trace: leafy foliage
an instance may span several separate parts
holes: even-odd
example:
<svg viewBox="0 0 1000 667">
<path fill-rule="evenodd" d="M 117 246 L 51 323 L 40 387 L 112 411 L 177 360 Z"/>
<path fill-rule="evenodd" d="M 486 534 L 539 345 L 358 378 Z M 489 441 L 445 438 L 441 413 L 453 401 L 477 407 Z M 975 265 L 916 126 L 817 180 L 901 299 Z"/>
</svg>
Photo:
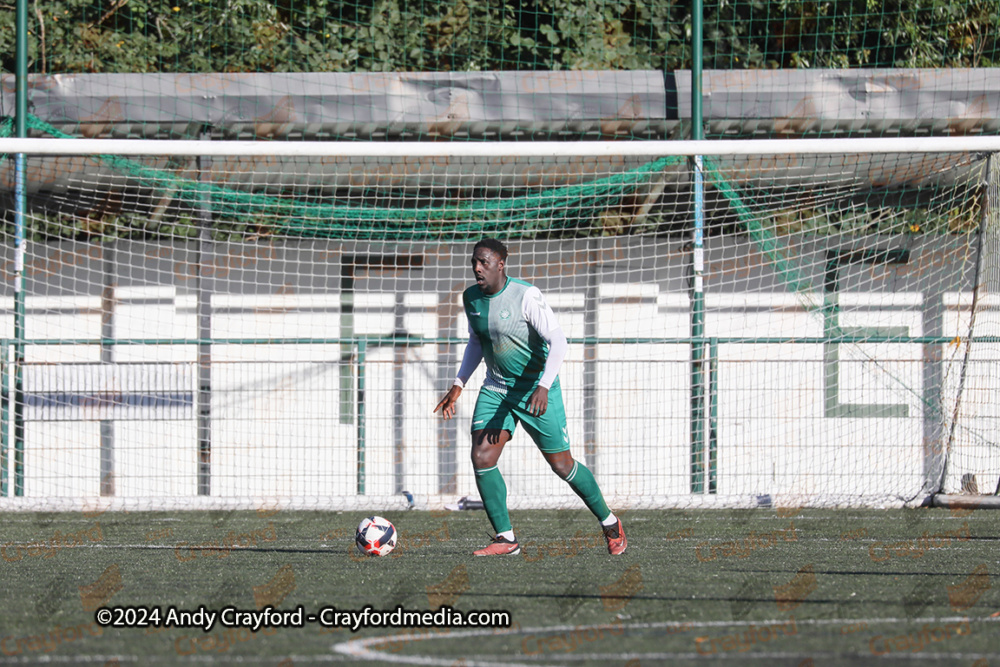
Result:
<svg viewBox="0 0 1000 667">
<path fill-rule="evenodd" d="M 536 0 L 488 3 L 454 0 L 361 0 L 351 3 L 320 0 L 166 0 L 33 0 L 29 14 L 31 72 L 39 73 L 134 72 L 250 72 L 547 70 L 570 69 L 679 69 L 691 66 L 690 36 L 692 21 L 690 3 L 673 0 Z M 731 2 L 704 3 L 703 65 L 710 68 L 987 67 L 1000 62 L 996 25 L 1000 25 L 1000 0 L 738 0 Z M 14 6 L 0 5 L 0 62 L 5 71 L 14 70 Z"/>
</svg>

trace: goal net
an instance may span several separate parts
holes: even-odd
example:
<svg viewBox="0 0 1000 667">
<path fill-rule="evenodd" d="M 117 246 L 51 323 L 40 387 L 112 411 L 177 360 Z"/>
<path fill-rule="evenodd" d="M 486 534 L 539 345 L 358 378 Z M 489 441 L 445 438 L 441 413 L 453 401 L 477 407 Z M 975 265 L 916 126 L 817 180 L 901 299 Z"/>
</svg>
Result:
<svg viewBox="0 0 1000 667">
<path fill-rule="evenodd" d="M 474 242 L 491 235 L 509 245 L 508 274 L 539 286 L 571 343 L 560 374 L 573 457 L 592 468 L 611 507 L 902 505 L 943 493 L 995 494 L 1000 476 L 1000 292 L 997 141 L 989 140 L 823 140 L 730 142 L 356 143 L 69 140 L 53 128 L 33 127 L 51 139 L 0 140 L 5 217 L 1 508 L 254 508 L 438 508 L 477 495 L 469 454 L 470 417 L 484 374 L 481 366 L 460 399 L 456 420 L 431 413 L 457 373 L 468 334 L 460 293 L 472 283 L 469 262 Z M 500 460 L 512 507 L 582 507 L 519 427 Z M 24 154 L 23 211 L 18 211 L 17 153 Z"/>
</svg>

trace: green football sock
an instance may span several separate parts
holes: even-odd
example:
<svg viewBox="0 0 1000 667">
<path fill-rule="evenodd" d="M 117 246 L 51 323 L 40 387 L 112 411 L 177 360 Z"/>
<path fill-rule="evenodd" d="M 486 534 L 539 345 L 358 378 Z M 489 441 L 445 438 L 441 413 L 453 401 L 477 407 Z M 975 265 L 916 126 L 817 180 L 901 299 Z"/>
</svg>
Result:
<svg viewBox="0 0 1000 667">
<path fill-rule="evenodd" d="M 475 478 L 484 506 L 485 510 L 496 534 L 512 530 L 507 505 L 507 489 L 503 478 L 497 466 L 491 468 L 474 470 Z"/>
<path fill-rule="evenodd" d="M 598 520 L 602 521 L 610 515 L 611 511 L 605 501 L 595 478 L 589 469 L 575 460 L 574 465 L 570 473 L 565 480 L 586 505 Z"/>
</svg>

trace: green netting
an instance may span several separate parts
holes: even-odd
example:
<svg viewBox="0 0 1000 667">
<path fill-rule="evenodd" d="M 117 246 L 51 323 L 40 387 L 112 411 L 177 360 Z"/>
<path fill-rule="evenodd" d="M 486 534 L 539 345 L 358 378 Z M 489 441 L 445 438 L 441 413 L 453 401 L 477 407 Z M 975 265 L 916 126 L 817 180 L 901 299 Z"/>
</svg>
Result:
<svg viewBox="0 0 1000 667">
<path fill-rule="evenodd" d="M 755 213 L 745 199 L 733 185 L 715 160 L 705 157 L 704 165 L 708 182 L 717 188 L 733 209 L 750 237 L 761 251 L 771 262 L 776 272 L 780 275 L 785 286 L 791 292 L 804 292 L 813 288 L 809 280 L 802 275 L 797 262 L 789 258 L 772 225 L 767 224 L 768 213 Z"/>
<path fill-rule="evenodd" d="M 571 185 L 537 190 L 528 195 L 502 198 L 475 198 L 444 205 L 418 208 L 364 206 L 340 202 L 312 202 L 300 197 L 281 197 L 242 191 L 184 177 L 170 171 L 147 166 L 138 160 L 109 155 L 87 158 L 130 180 L 133 188 L 143 188 L 160 196 L 166 193 L 183 208 L 210 213 L 215 223 L 240 222 L 250 217 L 267 221 L 267 232 L 291 236 L 376 240 L 437 240 L 463 238 L 472 232 L 486 234 L 499 233 L 528 237 L 537 232 L 553 233 L 572 228 L 590 229 L 592 219 L 602 211 L 619 206 L 620 200 L 669 165 L 681 163 L 686 158 L 673 156 L 658 159 L 629 170 Z M 31 115 L 27 126 L 56 139 L 73 137 Z M 11 136 L 11 123 L 0 124 L 0 136 Z"/>
<path fill-rule="evenodd" d="M 842 326 L 839 322 L 839 305 L 836 293 L 826 293 L 821 301 L 815 297 L 825 289 L 837 286 L 828 284 L 831 267 L 831 256 L 827 255 L 826 273 L 810 279 L 809 264 L 816 262 L 816 258 L 796 247 L 786 238 L 782 238 L 774 221 L 777 215 L 734 184 L 731 177 L 716 159 L 705 157 L 704 162 L 706 181 L 716 188 L 736 213 L 744 231 L 759 251 L 765 257 L 785 290 L 796 295 L 799 303 L 804 310 L 822 318 L 824 335 L 829 341 L 824 343 L 827 378 L 827 414 L 831 416 L 861 416 L 898 417 L 907 415 L 906 410 L 894 405 L 869 405 L 863 410 L 852 409 L 836 411 L 836 388 L 840 381 L 838 375 L 830 375 L 830 369 L 835 368 L 840 355 L 839 343 L 830 340 L 862 333 L 861 329 Z M 896 390 L 905 394 L 912 400 L 920 402 L 924 413 L 940 420 L 943 416 L 940 406 L 921 395 L 920 388 L 912 386 L 893 369 L 858 345 L 852 344 L 850 349 L 854 354 L 862 356 L 884 376 Z M 898 250 L 888 252 L 867 245 L 862 250 L 853 250 L 855 264 L 873 260 L 880 255 L 890 255 Z M 819 215 L 820 225 L 828 222 L 826 216 Z M 975 200 L 968 200 L 965 205 L 975 207 Z M 873 335 L 876 330 L 870 329 L 863 335 Z M 905 337 L 905 330 L 900 329 L 897 334 Z M 877 332 L 885 336 L 889 330 Z M 827 229 L 826 233 L 832 233 L 834 229 Z"/>
</svg>

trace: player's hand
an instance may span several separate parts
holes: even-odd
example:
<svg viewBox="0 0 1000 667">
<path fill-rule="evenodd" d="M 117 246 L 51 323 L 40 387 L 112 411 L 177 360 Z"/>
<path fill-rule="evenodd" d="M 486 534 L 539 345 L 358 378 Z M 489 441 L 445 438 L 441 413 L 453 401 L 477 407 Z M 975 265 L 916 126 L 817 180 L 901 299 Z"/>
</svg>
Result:
<svg viewBox="0 0 1000 667">
<path fill-rule="evenodd" d="M 529 398 L 527 405 L 528 413 L 534 416 L 541 416 L 546 412 L 547 408 L 549 390 L 538 385 Z"/>
<path fill-rule="evenodd" d="M 453 385 L 437 405 L 433 412 L 436 413 L 440 410 L 444 420 L 449 420 L 454 416 L 456 409 L 455 404 L 463 389 L 457 385 Z"/>
</svg>

